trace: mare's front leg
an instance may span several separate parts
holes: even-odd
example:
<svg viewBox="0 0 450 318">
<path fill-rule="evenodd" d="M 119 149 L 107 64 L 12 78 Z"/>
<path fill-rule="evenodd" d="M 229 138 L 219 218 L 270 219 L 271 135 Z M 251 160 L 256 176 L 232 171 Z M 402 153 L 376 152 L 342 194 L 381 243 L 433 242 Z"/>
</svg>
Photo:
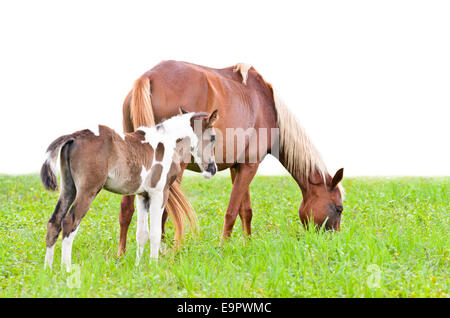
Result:
<svg viewBox="0 0 450 318">
<path fill-rule="evenodd" d="M 243 230 L 248 234 L 246 235 L 251 235 L 251 230 L 252 210 L 249 189 L 244 195 L 241 202 L 239 214 L 240 217 L 242 222 L 242 226 Z M 232 182 L 234 185 L 235 176 L 236 178 L 236 172 L 234 167 L 230 168 Z"/>
<path fill-rule="evenodd" d="M 230 237 L 236 218 L 239 213 L 242 201 L 245 195 L 249 190 L 249 186 L 252 180 L 255 175 L 258 168 L 259 163 L 242 163 L 237 165 L 236 170 L 236 174 L 234 180 L 233 186 L 230 199 L 225 217 L 224 226 L 223 228 L 222 239 L 226 239 Z"/>
</svg>

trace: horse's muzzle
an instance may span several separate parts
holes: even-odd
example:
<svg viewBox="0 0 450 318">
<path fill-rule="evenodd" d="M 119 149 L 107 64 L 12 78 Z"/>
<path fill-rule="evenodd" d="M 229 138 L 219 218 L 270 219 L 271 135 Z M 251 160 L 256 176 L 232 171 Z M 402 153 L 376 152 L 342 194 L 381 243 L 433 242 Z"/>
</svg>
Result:
<svg viewBox="0 0 450 318">
<path fill-rule="evenodd" d="M 339 231 L 340 229 L 340 222 L 343 209 L 343 207 L 341 206 L 335 206 L 334 204 L 330 204 L 328 207 L 328 218 L 325 227 L 326 230 Z"/>
<path fill-rule="evenodd" d="M 212 177 L 216 174 L 217 170 L 217 167 L 215 163 L 213 162 L 214 163 L 209 163 L 207 169 L 202 173 L 203 177 L 207 178 L 208 179 Z"/>
</svg>

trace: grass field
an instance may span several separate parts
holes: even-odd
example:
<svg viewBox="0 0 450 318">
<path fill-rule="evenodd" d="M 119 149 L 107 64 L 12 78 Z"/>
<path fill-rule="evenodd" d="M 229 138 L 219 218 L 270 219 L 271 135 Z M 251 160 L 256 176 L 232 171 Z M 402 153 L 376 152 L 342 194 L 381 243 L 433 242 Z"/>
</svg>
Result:
<svg viewBox="0 0 450 318">
<path fill-rule="evenodd" d="M 2 175 L 0 179 L 0 297 L 449 297 L 449 256 L 450 178 L 346 178 L 343 183 L 347 191 L 340 233 L 319 232 L 301 227 L 297 213 L 301 198 L 299 189 L 290 177 L 257 176 L 250 187 L 254 212 L 252 240 L 245 240 L 238 219 L 231 240 L 220 248 L 220 236 L 231 187 L 229 177 L 216 177 L 208 181 L 198 177 L 185 177 L 182 184 L 198 215 L 200 230 L 198 238 L 187 232 L 182 251 L 164 256 L 157 263 L 149 260 L 149 244 L 139 267 L 134 266 L 136 247 L 135 236 L 136 216 L 130 228 L 127 254 L 119 260 L 116 256 L 119 232 L 118 216 L 120 197 L 102 190 L 81 225 L 73 247 L 72 261 L 75 266 L 70 274 L 60 269 L 61 239 L 57 243 L 52 273 L 43 269 L 45 249 L 46 223 L 56 203 L 58 194 L 46 192 L 41 185 L 37 175 L 13 177 Z M 173 238 L 173 226 L 168 223 L 168 235 Z"/>
</svg>

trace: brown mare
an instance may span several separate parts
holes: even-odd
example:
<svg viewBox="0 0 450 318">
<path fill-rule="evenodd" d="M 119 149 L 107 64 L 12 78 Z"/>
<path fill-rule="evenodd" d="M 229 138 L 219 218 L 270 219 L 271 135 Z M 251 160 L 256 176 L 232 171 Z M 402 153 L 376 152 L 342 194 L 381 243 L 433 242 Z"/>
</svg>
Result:
<svg viewBox="0 0 450 318">
<path fill-rule="evenodd" d="M 150 256 L 157 259 L 160 248 L 162 215 L 168 199 L 170 187 L 193 156 L 205 177 L 210 178 L 216 173 L 216 167 L 213 148 L 215 141 L 214 123 L 218 117 L 216 110 L 210 115 L 204 112 L 188 113 L 183 111 L 178 115 L 153 127 L 139 127 L 136 132 L 122 135 L 105 126 L 98 126 L 98 130 L 84 130 L 60 137 L 50 144 L 47 150 L 47 158 L 41 169 L 41 181 L 48 190 L 57 190 L 56 163 L 59 156 L 61 171 L 61 192 L 54 211 L 47 225 L 45 266 L 52 266 L 54 247 L 62 229 L 62 263 L 70 271 L 72 244 L 82 218 L 85 216 L 93 200 L 102 188 L 118 194 L 133 194 L 137 196 L 138 223 L 136 237 L 138 245 L 136 260 L 137 266 L 142 255 L 146 242 L 150 238 Z M 168 207 L 176 227 L 175 240 L 179 243 L 183 233 L 183 217 L 185 213 L 191 223 L 196 219 L 188 205 L 176 204 L 172 200 Z M 150 232 L 148 222 L 150 217 Z"/>
<path fill-rule="evenodd" d="M 133 88 L 126 97 L 123 107 L 123 126 L 125 132 L 132 132 L 136 127 L 153 125 L 176 114 L 180 104 L 187 110 L 208 112 L 217 107 L 221 116 L 215 126 L 217 134 L 216 159 L 219 171 L 230 168 L 233 186 L 225 217 L 222 237 L 226 239 L 231 234 L 237 215 L 241 218 L 243 228 L 247 234 L 251 234 L 252 209 L 250 199 L 249 185 L 256 173 L 259 165 L 266 154 L 273 154 L 290 173 L 301 189 L 303 198 L 299 210 L 300 221 L 305 224 L 312 219 L 317 226 L 325 223 L 325 228 L 339 230 L 342 210 L 342 189 L 339 183 L 343 176 L 343 169 L 338 170 L 333 177 L 329 174 L 319 154 L 294 116 L 283 103 L 272 86 L 252 67 L 246 64 L 241 64 L 221 69 L 216 69 L 178 61 L 163 61 L 137 79 Z M 125 252 L 127 231 L 134 212 L 133 196 L 124 196 L 121 203 L 119 255 Z M 257 140 L 265 139 L 266 143 L 262 145 L 251 141 L 255 135 Z M 181 200 L 185 200 L 178 187 L 175 195 Z M 190 163 L 186 169 L 197 171 L 196 167 Z M 235 131 L 240 129 L 240 133 L 227 134 L 227 130 Z M 235 139 L 240 139 L 242 147 L 238 148 Z M 278 131 L 275 135 L 267 131 Z"/>
</svg>

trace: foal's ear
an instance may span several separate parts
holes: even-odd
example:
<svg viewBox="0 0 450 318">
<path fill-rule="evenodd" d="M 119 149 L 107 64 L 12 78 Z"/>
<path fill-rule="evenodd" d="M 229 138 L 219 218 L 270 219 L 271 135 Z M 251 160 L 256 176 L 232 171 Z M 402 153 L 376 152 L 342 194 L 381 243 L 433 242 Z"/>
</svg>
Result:
<svg viewBox="0 0 450 318">
<path fill-rule="evenodd" d="M 179 109 L 179 114 L 185 114 L 189 112 L 187 111 L 186 110 L 181 107 L 183 106 L 180 106 Z"/>
<path fill-rule="evenodd" d="M 209 127 L 213 127 L 213 126 L 218 119 L 219 119 L 218 110 L 217 108 L 216 110 L 214 110 L 211 114 L 208 119 L 208 125 Z"/>
<path fill-rule="evenodd" d="M 338 170 L 332 179 L 331 183 L 331 187 L 333 190 L 342 179 L 343 178 L 343 174 L 344 168 L 342 168 Z"/>
</svg>

